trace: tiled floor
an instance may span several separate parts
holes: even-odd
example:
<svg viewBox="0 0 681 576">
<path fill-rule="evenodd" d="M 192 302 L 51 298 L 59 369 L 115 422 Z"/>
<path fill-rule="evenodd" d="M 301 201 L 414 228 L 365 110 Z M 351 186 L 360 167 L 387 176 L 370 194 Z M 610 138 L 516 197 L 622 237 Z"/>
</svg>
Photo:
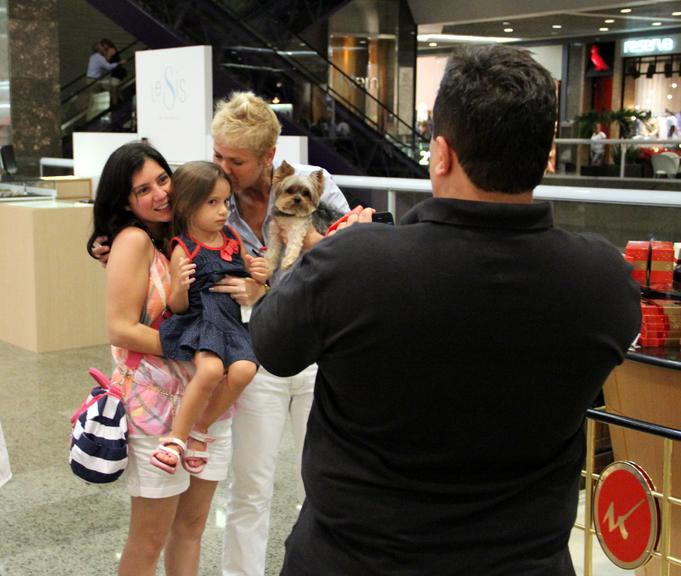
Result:
<svg viewBox="0 0 681 576">
<path fill-rule="evenodd" d="M 109 348 L 104 346 L 56 353 L 34 354 L 0 342 L 0 420 L 6 436 L 14 478 L 0 490 L 0 576 L 106 576 L 115 574 L 118 557 L 127 531 L 128 501 L 123 481 L 101 487 L 85 485 L 73 476 L 67 464 L 70 415 L 83 399 L 92 384 L 86 373 L 87 366 L 96 366 L 107 372 L 110 365 Z M 275 487 L 267 576 L 278 575 L 285 539 L 296 516 L 294 489 L 291 435 L 287 434 L 282 445 Z M 218 576 L 227 486 L 219 486 L 204 539 L 201 576 Z M 612 576 L 631 573 L 617 569 L 604 557 L 596 541 L 594 547 L 594 576 Z M 574 529 L 571 547 L 578 574 L 582 574 L 582 532 Z"/>
</svg>

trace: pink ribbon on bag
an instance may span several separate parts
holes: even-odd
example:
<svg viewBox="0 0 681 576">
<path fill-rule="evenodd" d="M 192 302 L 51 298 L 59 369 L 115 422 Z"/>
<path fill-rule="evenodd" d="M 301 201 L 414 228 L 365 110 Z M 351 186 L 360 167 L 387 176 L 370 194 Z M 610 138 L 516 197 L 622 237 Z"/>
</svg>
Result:
<svg viewBox="0 0 681 576">
<path fill-rule="evenodd" d="M 105 396 L 111 396 L 123 400 L 123 393 L 119 386 L 111 384 L 110 380 L 99 370 L 95 368 L 89 368 L 88 372 L 92 378 L 96 381 L 101 388 L 105 389 L 106 391 L 90 399 L 89 401 L 86 399 L 70 418 L 72 428 L 81 414 L 85 412 L 100 399 Z"/>
</svg>

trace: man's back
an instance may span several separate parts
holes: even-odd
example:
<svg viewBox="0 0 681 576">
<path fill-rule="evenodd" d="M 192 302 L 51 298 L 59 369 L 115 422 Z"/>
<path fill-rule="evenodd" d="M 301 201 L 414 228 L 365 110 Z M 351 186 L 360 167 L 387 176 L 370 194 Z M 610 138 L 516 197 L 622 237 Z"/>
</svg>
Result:
<svg viewBox="0 0 681 576">
<path fill-rule="evenodd" d="M 579 471 L 583 462 L 582 420 L 609 371 L 620 362 L 639 325 L 637 289 L 616 249 L 603 240 L 569 234 L 552 228 L 548 205 L 493 204 L 452 200 L 427 200 L 410 213 L 407 227 L 363 226 L 320 244 L 257 310 L 252 321 L 255 352 L 268 370 L 291 373 L 312 360 L 320 364 L 315 399 L 309 423 L 303 466 L 307 500 L 290 540 L 283 574 L 472 575 L 573 575 L 566 544 L 575 513 Z"/>
</svg>

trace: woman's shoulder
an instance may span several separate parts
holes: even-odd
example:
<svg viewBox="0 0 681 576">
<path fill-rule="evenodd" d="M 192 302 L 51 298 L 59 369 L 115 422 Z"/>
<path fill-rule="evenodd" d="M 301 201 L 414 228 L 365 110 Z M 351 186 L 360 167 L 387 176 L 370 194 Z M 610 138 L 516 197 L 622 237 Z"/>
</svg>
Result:
<svg viewBox="0 0 681 576">
<path fill-rule="evenodd" d="M 136 226 L 127 226 L 120 231 L 116 236 L 114 243 L 121 241 L 129 243 L 144 245 L 144 244 L 151 245 L 152 243 L 148 233 L 142 229 Z"/>
<path fill-rule="evenodd" d="M 111 251 L 122 252 L 133 254 L 151 254 L 154 247 L 152 241 L 147 232 L 135 226 L 128 226 L 122 230 L 117 234 L 111 247 Z"/>
</svg>

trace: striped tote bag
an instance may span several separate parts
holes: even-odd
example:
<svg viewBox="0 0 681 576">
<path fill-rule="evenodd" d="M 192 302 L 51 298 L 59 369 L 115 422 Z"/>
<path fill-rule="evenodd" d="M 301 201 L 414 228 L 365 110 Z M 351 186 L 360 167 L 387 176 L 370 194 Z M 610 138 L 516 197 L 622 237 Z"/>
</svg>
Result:
<svg viewBox="0 0 681 576">
<path fill-rule="evenodd" d="M 76 476 L 89 483 L 101 484 L 115 481 L 123 472 L 127 464 L 128 456 L 128 429 L 121 389 L 111 384 L 106 376 L 94 367 L 87 370 L 97 383 L 81 406 L 75 412 L 71 418 L 72 431 L 69 458 L 70 467 Z"/>
</svg>

